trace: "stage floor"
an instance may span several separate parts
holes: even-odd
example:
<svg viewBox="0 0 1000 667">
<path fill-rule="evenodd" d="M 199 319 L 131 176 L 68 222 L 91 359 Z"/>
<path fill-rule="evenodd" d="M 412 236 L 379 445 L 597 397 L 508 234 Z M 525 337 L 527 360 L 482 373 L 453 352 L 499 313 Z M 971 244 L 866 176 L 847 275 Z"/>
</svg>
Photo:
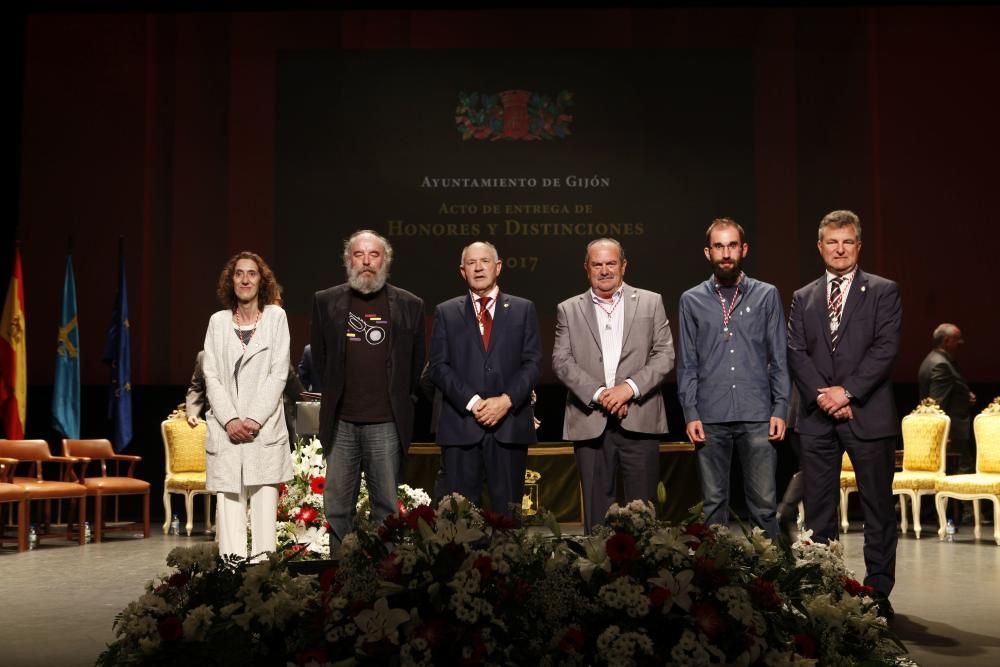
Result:
<svg viewBox="0 0 1000 667">
<path fill-rule="evenodd" d="M 164 557 L 174 547 L 211 539 L 197 532 L 190 538 L 163 535 L 157 529 L 148 540 L 136 539 L 113 533 L 104 543 L 81 546 L 51 537 L 36 550 L 19 554 L 7 548 L 0 551 L 0 654 L 5 667 L 56 665 L 63 667 L 92 665 L 105 645 L 113 639 L 112 622 L 117 613 L 143 592 L 145 582 L 168 570 Z M 892 599 L 897 615 L 893 626 L 910 651 L 910 658 L 922 667 L 1000 665 L 1000 548 L 991 541 L 973 541 L 971 526 L 962 525 L 955 544 L 938 541 L 934 532 L 918 541 L 911 536 L 900 539 L 897 555 L 897 583 Z M 849 566 L 860 575 L 863 571 L 861 526 L 856 524 L 843 538 Z M 992 525 L 982 531 L 992 536 Z"/>
</svg>

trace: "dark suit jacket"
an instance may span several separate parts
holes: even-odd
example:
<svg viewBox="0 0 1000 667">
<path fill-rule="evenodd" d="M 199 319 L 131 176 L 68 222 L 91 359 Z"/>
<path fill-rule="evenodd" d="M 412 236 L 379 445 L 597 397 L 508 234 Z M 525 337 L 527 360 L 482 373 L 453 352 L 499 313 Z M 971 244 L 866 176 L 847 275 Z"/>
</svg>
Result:
<svg viewBox="0 0 1000 667">
<path fill-rule="evenodd" d="M 297 371 L 298 377 L 305 391 L 315 392 L 319 393 L 323 391 L 322 386 L 322 379 L 314 367 L 311 349 L 311 344 L 307 344 L 303 350 L 302 357 L 297 367 Z"/>
<path fill-rule="evenodd" d="M 437 427 L 437 440 L 440 445 L 468 445 L 480 442 L 487 432 L 465 407 L 475 394 L 485 399 L 507 393 L 513 403 L 511 410 L 491 431 L 501 443 L 530 444 L 537 442 L 530 399 L 531 392 L 540 377 L 541 352 L 538 321 L 534 304 L 529 300 L 502 293 L 498 295 L 488 351 L 484 349 L 470 294 L 446 301 L 438 305 L 435 313 L 430 356 L 430 378 L 444 396 Z"/>
<path fill-rule="evenodd" d="M 859 268 L 850 286 L 839 330 L 839 341 L 836 351 L 832 353 L 827 306 L 826 275 L 794 292 L 788 326 L 788 361 L 792 377 L 801 395 L 797 431 L 802 434 L 821 435 L 830 432 L 837 423 L 816 404 L 817 388 L 842 385 L 854 396 L 851 405 L 854 417 L 849 424 L 855 436 L 861 439 L 887 438 L 899 434 L 899 427 L 890 380 L 890 373 L 897 355 L 900 341 L 901 305 L 897 285 L 892 281 L 864 272 Z"/>
<path fill-rule="evenodd" d="M 950 439 L 957 441 L 969 440 L 973 405 L 969 401 L 970 388 L 960 373 L 955 363 L 944 353 L 938 350 L 932 350 L 921 363 L 918 373 L 919 399 L 930 397 L 935 400 L 941 408 L 951 418 Z"/>
<path fill-rule="evenodd" d="M 399 438 L 404 451 L 410 446 L 413 430 L 414 406 L 419 388 L 418 382 L 425 355 L 425 324 L 422 300 L 411 293 L 387 283 L 385 287 L 389 311 L 389 337 L 391 346 L 386 371 L 392 411 Z M 345 387 L 346 340 L 347 318 L 352 297 L 350 286 L 345 283 L 316 293 L 314 297 L 311 331 L 311 350 L 314 370 L 322 377 L 323 392 L 320 410 L 319 438 L 324 447 L 330 446 Z"/>
</svg>

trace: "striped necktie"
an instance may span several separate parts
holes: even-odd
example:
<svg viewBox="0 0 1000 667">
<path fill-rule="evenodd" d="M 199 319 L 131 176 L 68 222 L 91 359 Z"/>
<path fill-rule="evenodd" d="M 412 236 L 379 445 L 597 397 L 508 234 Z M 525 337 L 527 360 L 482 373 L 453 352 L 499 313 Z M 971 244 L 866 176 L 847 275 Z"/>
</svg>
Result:
<svg viewBox="0 0 1000 667">
<path fill-rule="evenodd" d="M 843 294 L 841 286 L 844 279 L 843 277 L 837 277 L 831 280 L 830 287 L 830 293 L 828 303 L 828 312 L 830 324 L 831 344 L 831 349 L 835 351 L 836 349 L 839 337 L 839 329 L 842 313 Z"/>
</svg>

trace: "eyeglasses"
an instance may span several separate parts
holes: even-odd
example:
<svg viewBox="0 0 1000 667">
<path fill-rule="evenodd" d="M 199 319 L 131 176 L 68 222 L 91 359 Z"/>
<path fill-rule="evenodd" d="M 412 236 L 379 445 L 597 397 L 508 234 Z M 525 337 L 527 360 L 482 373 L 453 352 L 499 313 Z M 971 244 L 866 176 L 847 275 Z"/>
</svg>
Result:
<svg viewBox="0 0 1000 667">
<path fill-rule="evenodd" d="M 740 242 L 734 241 L 727 244 L 718 243 L 714 243 L 710 246 L 713 250 L 717 251 L 721 251 L 727 249 L 733 252 L 737 251 L 740 247 Z"/>
</svg>

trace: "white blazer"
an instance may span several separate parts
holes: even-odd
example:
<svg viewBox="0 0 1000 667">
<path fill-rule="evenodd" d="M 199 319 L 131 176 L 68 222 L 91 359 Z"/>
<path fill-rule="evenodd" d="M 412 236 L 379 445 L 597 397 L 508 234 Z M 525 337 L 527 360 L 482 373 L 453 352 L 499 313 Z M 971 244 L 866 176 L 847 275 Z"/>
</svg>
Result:
<svg viewBox="0 0 1000 667">
<path fill-rule="evenodd" d="M 242 486 L 277 484 L 292 479 L 293 473 L 288 436 L 281 397 L 288 377 L 290 342 L 286 314 L 278 305 L 266 305 L 256 330 L 245 351 L 235 332 L 231 310 L 218 311 L 211 317 L 205 339 L 203 366 L 206 390 L 211 408 L 205 417 L 208 424 L 205 444 L 207 465 L 207 489 L 217 492 L 239 493 Z M 251 443 L 235 444 L 230 441 L 224 425 L 234 418 L 256 420 L 262 427 Z M 235 373 L 237 362 L 241 359 L 239 371 Z"/>
</svg>

